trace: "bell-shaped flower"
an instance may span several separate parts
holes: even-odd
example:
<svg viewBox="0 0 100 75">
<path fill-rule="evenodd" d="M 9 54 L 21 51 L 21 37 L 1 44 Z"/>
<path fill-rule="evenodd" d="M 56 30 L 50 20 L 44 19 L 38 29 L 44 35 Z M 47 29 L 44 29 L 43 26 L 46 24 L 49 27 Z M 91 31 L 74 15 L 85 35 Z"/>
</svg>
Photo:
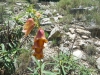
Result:
<svg viewBox="0 0 100 75">
<path fill-rule="evenodd" d="M 33 28 L 34 28 L 35 23 L 33 18 L 29 18 L 24 25 L 23 28 L 22 32 L 26 33 L 25 34 L 25 36 L 28 36 Z"/>
<path fill-rule="evenodd" d="M 35 51 L 33 55 L 38 59 L 42 59 L 44 57 L 43 54 L 44 43 L 48 42 L 49 41 L 45 38 L 45 34 L 43 29 L 41 28 L 39 28 L 39 29 L 36 36 L 34 38 L 34 46 L 33 44 L 32 49 L 36 50 Z"/>
</svg>

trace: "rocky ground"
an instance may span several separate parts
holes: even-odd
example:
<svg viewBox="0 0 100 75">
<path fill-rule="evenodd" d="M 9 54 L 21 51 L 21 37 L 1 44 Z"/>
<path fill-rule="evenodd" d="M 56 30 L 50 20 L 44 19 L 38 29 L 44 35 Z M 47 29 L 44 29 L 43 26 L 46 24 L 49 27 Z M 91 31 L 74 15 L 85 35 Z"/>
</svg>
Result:
<svg viewBox="0 0 100 75">
<path fill-rule="evenodd" d="M 79 59 L 81 63 L 82 63 L 88 67 L 89 67 L 94 65 L 96 69 L 100 69 L 100 38 L 99 40 L 100 36 L 99 34 L 100 28 L 100 27 L 96 25 L 97 26 L 92 25 L 88 26 L 90 25 L 87 26 L 85 22 L 81 20 L 82 21 L 73 20 L 71 24 L 67 24 L 67 26 L 64 26 L 66 25 L 60 23 L 59 21 L 64 17 L 58 13 L 57 10 L 52 8 L 53 5 L 55 8 L 56 3 L 51 2 L 47 5 L 44 5 L 40 3 L 39 6 L 40 6 L 40 10 L 43 10 L 43 15 L 46 17 L 43 17 L 41 24 L 41 26 L 43 26 L 45 30 L 46 31 L 50 33 L 48 37 L 49 41 L 46 46 L 44 50 L 45 58 L 43 59 L 46 59 L 50 57 L 48 56 L 53 56 L 57 55 L 58 51 L 61 51 L 68 54 L 71 51 L 75 58 L 75 60 Z M 52 41 L 53 43 L 52 39 L 55 38 L 57 40 L 56 44 L 58 45 L 52 46 Z"/>
<path fill-rule="evenodd" d="M 50 3 L 39 3 L 36 5 L 38 10 L 40 10 L 44 13 L 43 14 L 40 24 L 41 24 L 41 27 L 43 27 L 45 31 L 49 34 L 48 38 L 48 42 L 49 43 L 45 44 L 44 55 L 45 56 L 43 60 L 45 61 L 50 59 L 51 55 L 53 57 L 58 54 L 59 51 L 61 51 L 67 54 L 69 54 L 71 51 L 74 56 L 75 60 L 80 60 L 80 62 L 84 64 L 86 67 L 95 66 L 94 68 L 100 70 L 100 33 L 99 35 L 100 27 L 98 26 L 99 27 L 95 26 L 86 26 L 84 21 L 81 21 L 73 20 L 72 23 L 65 25 L 67 24 L 64 24 L 60 23 L 60 21 L 63 17 L 63 15 L 59 14 L 59 13 L 56 9 L 52 8 L 56 6 L 56 3 L 52 2 L 48 2 Z M 18 14 L 17 12 L 19 11 L 20 12 L 23 8 L 20 7 L 20 9 L 16 8 L 15 7 L 15 12 Z M 17 6 L 21 6 L 22 5 L 21 3 L 17 3 Z M 54 43 L 53 44 L 53 39 L 58 40 Z M 34 64 L 34 60 L 30 60 L 32 66 L 32 61 Z M 96 74 L 94 75 L 98 75 L 100 74 Z M 21 66 L 23 66 L 26 64 L 24 63 L 25 64 Z"/>
</svg>

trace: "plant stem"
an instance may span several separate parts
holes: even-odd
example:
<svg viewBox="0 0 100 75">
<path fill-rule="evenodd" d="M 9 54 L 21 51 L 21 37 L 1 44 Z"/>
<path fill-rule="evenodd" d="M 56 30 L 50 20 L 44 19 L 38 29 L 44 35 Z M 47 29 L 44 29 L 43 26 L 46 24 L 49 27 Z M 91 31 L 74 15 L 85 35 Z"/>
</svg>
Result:
<svg viewBox="0 0 100 75">
<path fill-rule="evenodd" d="M 41 66 L 42 62 L 40 58 L 40 75 L 42 75 L 41 70 Z"/>
</svg>

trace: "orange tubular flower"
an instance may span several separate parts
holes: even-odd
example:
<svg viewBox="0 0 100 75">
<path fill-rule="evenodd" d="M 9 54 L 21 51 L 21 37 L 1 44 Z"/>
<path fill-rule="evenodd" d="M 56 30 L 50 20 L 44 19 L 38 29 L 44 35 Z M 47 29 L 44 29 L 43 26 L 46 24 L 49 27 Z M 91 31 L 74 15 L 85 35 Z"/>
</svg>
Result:
<svg viewBox="0 0 100 75">
<path fill-rule="evenodd" d="M 28 33 L 29 35 L 31 31 L 34 27 L 35 23 L 33 18 L 29 18 L 24 25 L 23 28 L 22 32 L 24 32 L 26 37 L 27 35 L 28 37 Z"/>
<path fill-rule="evenodd" d="M 34 39 L 34 46 L 33 44 L 32 49 L 36 50 L 35 51 L 33 55 L 38 59 L 40 60 L 41 59 L 44 57 L 43 54 L 44 43 L 48 42 L 46 38 L 45 39 L 45 34 L 43 29 L 41 28 L 39 28 L 38 32 Z"/>
</svg>

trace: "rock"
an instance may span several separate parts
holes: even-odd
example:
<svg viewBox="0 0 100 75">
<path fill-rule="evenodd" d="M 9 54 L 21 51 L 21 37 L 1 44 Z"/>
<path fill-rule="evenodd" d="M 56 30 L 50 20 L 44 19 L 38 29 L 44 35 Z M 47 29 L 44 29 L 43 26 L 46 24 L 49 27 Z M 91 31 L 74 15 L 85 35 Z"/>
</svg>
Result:
<svg viewBox="0 0 100 75">
<path fill-rule="evenodd" d="M 48 8 L 44 13 L 44 15 L 51 16 L 52 14 L 50 10 Z"/>
<path fill-rule="evenodd" d="M 75 29 L 73 28 L 69 28 L 69 30 L 73 35 L 75 33 Z"/>
<path fill-rule="evenodd" d="M 82 36 L 83 39 L 88 39 L 90 37 L 83 35 Z"/>
<path fill-rule="evenodd" d="M 71 26 L 75 29 L 76 27 L 76 29 L 80 29 L 84 30 L 85 28 L 81 25 L 80 27 L 80 22 L 75 21 L 76 23 Z M 75 24 L 76 24 L 76 25 L 75 26 Z"/>
<path fill-rule="evenodd" d="M 82 6 L 77 7 L 79 8 L 71 8 L 70 12 L 74 14 L 77 13 L 84 13 L 84 12 L 93 10 L 95 8 L 93 6 L 89 7 L 82 8 L 84 7 Z"/>
<path fill-rule="evenodd" d="M 67 46 L 71 43 L 69 41 L 64 41 L 64 46 Z"/>
<path fill-rule="evenodd" d="M 80 29 L 76 29 L 76 32 L 82 35 L 88 35 L 88 36 L 92 33 L 86 30 Z"/>
<path fill-rule="evenodd" d="M 76 34 L 72 34 L 69 32 L 67 33 L 66 33 L 69 37 L 69 39 L 74 40 L 76 36 Z"/>
<path fill-rule="evenodd" d="M 100 54 L 100 47 L 96 47 L 97 53 Z"/>
<path fill-rule="evenodd" d="M 79 46 L 83 46 L 86 45 L 85 41 L 83 40 L 79 40 Z"/>
<path fill-rule="evenodd" d="M 78 50 L 73 51 L 73 55 L 76 56 L 74 58 L 75 60 L 80 59 L 86 59 L 86 57 L 83 51 L 76 49 Z"/>
<path fill-rule="evenodd" d="M 58 15 L 58 19 L 62 19 L 64 17 L 62 15 Z"/>
<path fill-rule="evenodd" d="M 73 46 L 73 49 L 77 49 L 78 47 L 77 46 Z"/>
<path fill-rule="evenodd" d="M 53 17 L 55 22 L 56 22 L 60 21 L 58 19 L 58 17 Z"/>
<path fill-rule="evenodd" d="M 93 44 L 95 44 L 95 46 L 100 46 L 100 41 L 97 41 Z"/>
<path fill-rule="evenodd" d="M 55 8 L 52 13 L 55 14 L 57 13 L 57 10 Z"/>
<path fill-rule="evenodd" d="M 92 44 L 93 42 L 93 40 L 89 39 L 84 41 L 87 43 Z"/>
<path fill-rule="evenodd" d="M 49 25 L 47 24 L 51 25 L 52 23 L 50 20 L 50 18 L 43 18 L 40 23 L 42 25 Z"/>
<path fill-rule="evenodd" d="M 49 39 L 60 37 L 61 37 L 62 34 L 59 28 L 60 27 L 57 27 L 53 28 L 53 29 L 50 34 L 48 38 Z"/>
<path fill-rule="evenodd" d="M 69 53 L 69 48 L 68 47 L 64 47 L 63 44 L 61 44 L 59 49 L 63 52 L 68 55 Z"/>
<path fill-rule="evenodd" d="M 96 61 L 97 68 L 100 69 L 100 56 Z"/>
<path fill-rule="evenodd" d="M 46 46 L 43 51 L 44 55 L 43 61 L 44 59 L 44 61 L 47 60 L 52 60 L 51 57 L 53 57 L 57 55 L 58 54 L 57 49 L 53 48 L 48 48 L 50 47 Z"/>
<path fill-rule="evenodd" d="M 22 4 L 23 3 L 16 2 L 16 5 L 21 6 Z"/>
<path fill-rule="evenodd" d="M 87 7 L 83 8 L 90 11 L 94 9 L 94 6 L 90 6 L 92 7 Z"/>
</svg>

